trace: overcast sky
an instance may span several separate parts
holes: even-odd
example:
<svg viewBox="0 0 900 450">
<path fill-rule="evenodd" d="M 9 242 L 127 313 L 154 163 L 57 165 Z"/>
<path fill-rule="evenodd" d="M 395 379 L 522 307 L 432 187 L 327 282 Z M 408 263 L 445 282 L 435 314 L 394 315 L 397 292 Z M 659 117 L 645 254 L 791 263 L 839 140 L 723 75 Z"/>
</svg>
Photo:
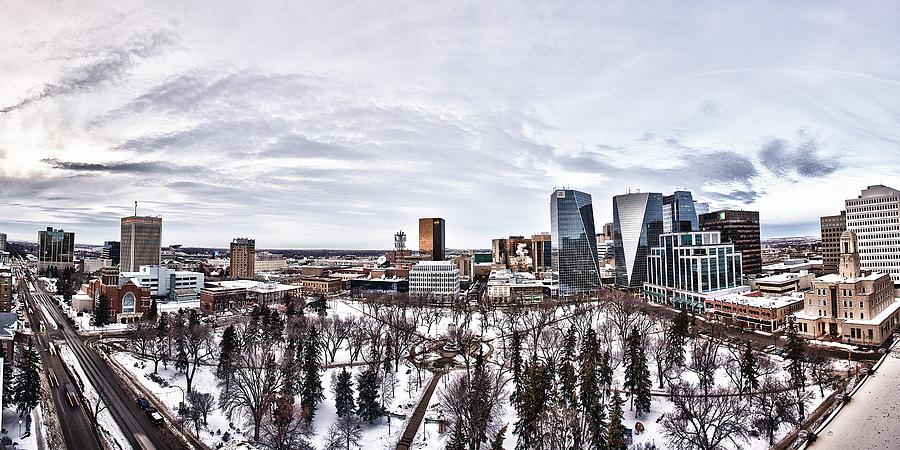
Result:
<svg viewBox="0 0 900 450">
<path fill-rule="evenodd" d="M 818 216 L 835 213 L 865 186 L 879 183 L 900 188 L 900 7 L 895 3 L 863 2 L 717 2 L 505 2 L 501 1 L 237 2 L 66 2 L 0 0 L 0 229 L 14 239 L 36 240 L 37 230 L 50 225 L 75 232 L 80 244 L 118 239 L 118 220 L 139 201 L 139 213 L 164 217 L 164 242 L 223 247 L 235 236 L 254 237 L 261 248 L 388 248 L 394 231 L 404 229 L 415 243 L 418 217 L 443 216 L 447 221 L 448 247 L 488 248 L 492 237 L 549 231 L 549 198 L 554 186 L 570 186 L 592 194 L 597 224 L 612 221 L 611 196 L 628 190 L 668 192 L 685 187 L 711 206 L 760 210 L 764 236 L 818 235 Z"/>
</svg>

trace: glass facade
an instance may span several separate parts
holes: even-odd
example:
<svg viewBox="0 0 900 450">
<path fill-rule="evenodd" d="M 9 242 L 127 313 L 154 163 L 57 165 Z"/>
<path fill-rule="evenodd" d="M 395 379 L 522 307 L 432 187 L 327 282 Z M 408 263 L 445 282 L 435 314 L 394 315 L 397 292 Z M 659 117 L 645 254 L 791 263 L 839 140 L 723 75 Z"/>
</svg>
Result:
<svg viewBox="0 0 900 450">
<path fill-rule="evenodd" d="M 662 234 L 659 238 L 658 246 L 651 249 L 647 258 L 648 279 L 644 286 L 645 295 L 659 302 L 670 304 L 698 312 L 702 312 L 706 293 L 741 287 L 742 283 L 741 253 L 736 252 L 733 244 L 722 242 L 721 234 L 717 231 Z"/>
<path fill-rule="evenodd" d="M 698 217 L 695 208 L 695 204 L 690 191 L 677 191 L 672 194 L 663 198 L 663 233 L 669 233 L 686 232 L 699 230 Z"/>
<path fill-rule="evenodd" d="M 704 214 L 699 217 L 701 231 L 719 231 L 724 242 L 733 243 L 735 250 L 743 254 L 742 263 L 742 271 L 746 274 L 760 274 L 762 265 L 760 232 L 759 213 L 755 211 L 731 210 L 723 210 Z"/>
<path fill-rule="evenodd" d="M 613 197 L 614 254 L 616 265 L 616 284 L 623 288 L 640 288 L 647 279 L 647 257 L 650 247 L 658 243 L 658 239 L 663 230 L 663 196 L 659 193 L 630 193 Z"/>
<path fill-rule="evenodd" d="M 600 285 L 595 227 L 592 206 L 591 195 L 579 191 L 559 189 L 553 192 L 550 199 L 551 213 L 551 257 L 553 270 L 557 273 L 559 284 L 558 296 L 563 297 L 598 289 Z"/>
<path fill-rule="evenodd" d="M 139 271 L 141 266 L 150 265 L 155 266 L 160 264 L 162 221 L 160 217 L 129 216 L 121 219 L 120 258 L 120 270 L 130 272 Z"/>
<path fill-rule="evenodd" d="M 38 241 L 39 243 L 38 266 L 38 271 L 44 271 L 51 266 L 60 269 L 64 269 L 73 265 L 74 261 L 74 233 L 49 227 L 45 230 L 39 231 Z"/>
</svg>

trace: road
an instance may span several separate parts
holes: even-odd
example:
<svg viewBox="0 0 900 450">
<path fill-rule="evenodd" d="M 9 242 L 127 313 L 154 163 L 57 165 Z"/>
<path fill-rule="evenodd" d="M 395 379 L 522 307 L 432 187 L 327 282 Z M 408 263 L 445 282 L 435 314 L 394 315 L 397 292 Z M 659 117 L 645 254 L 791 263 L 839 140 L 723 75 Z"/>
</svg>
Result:
<svg viewBox="0 0 900 450">
<path fill-rule="evenodd" d="M 48 330 L 53 330 L 44 324 L 43 317 L 32 300 L 23 281 L 19 287 L 20 295 L 27 300 L 26 312 L 30 326 L 34 333 L 35 343 L 41 355 L 42 363 L 47 377 L 50 382 L 49 393 L 58 418 L 67 448 L 75 448 L 89 450 L 100 450 L 101 446 L 94 427 L 83 408 L 78 405 L 72 406 L 68 401 L 65 389 L 66 384 L 77 386 L 75 380 L 71 379 L 58 355 L 51 354 L 47 349 L 50 341 Z"/>
<path fill-rule="evenodd" d="M 186 445 L 167 429 L 155 426 L 144 413 L 135 404 L 135 396 L 130 390 L 126 390 L 110 366 L 94 349 L 87 346 L 58 308 L 53 297 L 45 292 L 43 286 L 29 273 L 29 282 L 35 287 L 35 293 L 27 292 L 28 303 L 35 306 L 44 305 L 59 328 L 54 334 L 56 338 L 61 338 L 73 352 L 87 377 L 89 382 L 97 391 L 132 448 L 146 450 L 185 449 Z M 81 449 L 80 443 L 68 448 Z M 38 308 L 33 307 L 36 314 Z"/>
</svg>

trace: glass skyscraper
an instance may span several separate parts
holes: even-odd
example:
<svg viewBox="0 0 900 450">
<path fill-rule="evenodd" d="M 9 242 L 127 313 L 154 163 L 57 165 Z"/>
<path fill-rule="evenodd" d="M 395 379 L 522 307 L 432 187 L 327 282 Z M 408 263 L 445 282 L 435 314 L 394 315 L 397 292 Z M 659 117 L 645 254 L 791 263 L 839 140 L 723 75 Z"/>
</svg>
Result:
<svg viewBox="0 0 900 450">
<path fill-rule="evenodd" d="M 695 209 L 695 204 L 690 191 L 677 191 L 670 195 L 663 197 L 663 233 L 672 233 L 694 231 L 698 230 L 698 216 Z"/>
<path fill-rule="evenodd" d="M 616 285 L 623 288 L 640 288 L 647 279 L 647 258 L 650 247 L 658 244 L 658 240 L 663 231 L 663 197 L 661 193 L 629 193 L 613 197 L 614 235 L 614 253 L 616 265 Z"/>
<path fill-rule="evenodd" d="M 590 194 L 574 190 L 558 189 L 550 197 L 552 231 L 551 236 L 551 253 L 553 270 L 558 274 L 559 286 L 558 297 L 566 297 L 576 294 L 598 289 L 600 285 L 596 236 L 591 197 Z"/>
</svg>

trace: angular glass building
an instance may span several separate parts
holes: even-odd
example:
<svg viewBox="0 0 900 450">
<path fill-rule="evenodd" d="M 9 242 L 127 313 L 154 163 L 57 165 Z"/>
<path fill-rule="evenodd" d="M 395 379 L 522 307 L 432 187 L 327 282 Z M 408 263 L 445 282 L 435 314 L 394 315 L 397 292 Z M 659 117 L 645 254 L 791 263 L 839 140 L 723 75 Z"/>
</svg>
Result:
<svg viewBox="0 0 900 450">
<path fill-rule="evenodd" d="M 553 270 L 558 274 L 559 287 L 558 294 L 560 298 L 599 289 L 600 285 L 596 236 L 591 197 L 590 194 L 574 190 L 558 189 L 550 197 L 551 215 L 551 254 Z"/>
<path fill-rule="evenodd" d="M 652 248 L 648 258 L 648 279 L 644 286 L 644 297 L 657 302 L 675 306 L 695 312 L 703 312 L 706 299 L 726 291 L 738 288 L 747 289 L 742 286 L 742 256 L 731 243 L 723 243 L 720 232 L 716 231 L 673 233 L 660 235 L 657 246 Z"/>
<path fill-rule="evenodd" d="M 690 191 L 677 191 L 670 195 L 663 197 L 663 233 L 670 233 L 694 231 L 699 230 L 698 223 L 698 217 L 695 208 L 695 204 Z"/>
<path fill-rule="evenodd" d="M 658 244 L 658 239 L 663 230 L 663 196 L 659 193 L 629 193 L 613 197 L 614 254 L 616 266 L 616 285 L 622 288 L 640 288 L 647 279 L 647 257 L 650 247 Z"/>
</svg>

